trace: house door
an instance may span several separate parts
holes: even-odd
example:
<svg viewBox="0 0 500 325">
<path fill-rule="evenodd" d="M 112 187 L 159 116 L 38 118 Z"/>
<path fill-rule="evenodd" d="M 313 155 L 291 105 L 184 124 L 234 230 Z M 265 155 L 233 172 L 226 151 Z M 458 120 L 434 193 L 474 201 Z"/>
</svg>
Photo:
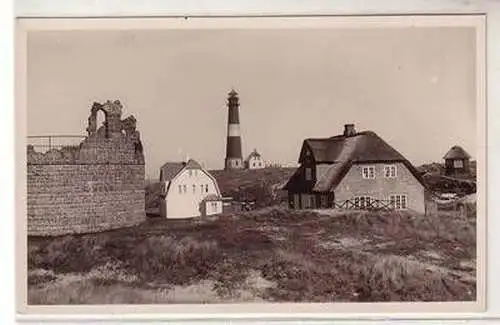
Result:
<svg viewBox="0 0 500 325">
<path fill-rule="evenodd" d="M 322 208 L 324 209 L 329 207 L 328 196 L 328 194 L 323 194 L 325 193 L 321 194 L 320 193 L 319 199 L 320 197 L 320 208 Z"/>
<path fill-rule="evenodd" d="M 300 203 L 300 194 L 293 194 L 293 205 L 294 209 L 299 209 L 301 208 Z"/>
<path fill-rule="evenodd" d="M 315 195 L 313 194 L 303 194 L 305 193 L 301 194 L 301 208 L 306 209 L 314 208 L 315 206 Z"/>
</svg>

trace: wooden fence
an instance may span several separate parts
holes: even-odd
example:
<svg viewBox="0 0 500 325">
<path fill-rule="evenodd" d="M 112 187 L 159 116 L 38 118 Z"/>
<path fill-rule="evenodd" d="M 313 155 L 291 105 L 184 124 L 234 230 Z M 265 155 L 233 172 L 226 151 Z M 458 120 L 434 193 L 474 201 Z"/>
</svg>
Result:
<svg viewBox="0 0 500 325">
<path fill-rule="evenodd" d="M 394 210 L 393 202 L 389 200 L 368 199 L 370 200 L 348 200 L 336 202 L 333 203 L 333 207 L 341 209 L 351 209 L 374 210 Z"/>
</svg>

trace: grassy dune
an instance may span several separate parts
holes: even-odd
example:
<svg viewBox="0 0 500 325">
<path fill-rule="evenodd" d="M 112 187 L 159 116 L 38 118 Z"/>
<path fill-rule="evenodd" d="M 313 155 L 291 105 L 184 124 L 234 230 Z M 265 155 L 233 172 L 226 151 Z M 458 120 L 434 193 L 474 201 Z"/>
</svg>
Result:
<svg viewBox="0 0 500 325">
<path fill-rule="evenodd" d="M 475 246 L 475 209 L 471 204 L 468 218 L 461 218 L 452 211 L 440 211 L 438 216 L 430 218 L 407 213 L 350 211 L 291 211 L 281 208 L 266 208 L 238 215 L 200 220 L 170 221 L 152 218 L 141 226 L 96 234 L 50 238 L 29 238 L 28 266 L 29 270 L 29 304 L 167 303 L 199 303 L 261 301 L 317 302 L 349 301 L 353 302 L 374 301 L 434 301 L 475 300 Z"/>
</svg>

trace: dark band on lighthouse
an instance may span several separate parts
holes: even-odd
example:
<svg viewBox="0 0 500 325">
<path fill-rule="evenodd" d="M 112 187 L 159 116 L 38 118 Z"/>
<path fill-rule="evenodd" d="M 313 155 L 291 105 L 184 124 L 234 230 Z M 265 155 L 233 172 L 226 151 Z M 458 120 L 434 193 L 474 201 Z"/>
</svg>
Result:
<svg viewBox="0 0 500 325">
<path fill-rule="evenodd" d="M 242 155 L 242 150 L 240 129 L 239 110 L 239 101 L 238 94 L 233 90 L 229 93 L 228 102 L 228 116 L 227 135 L 226 154 L 225 165 L 225 169 L 239 169 L 244 167 Z"/>
</svg>

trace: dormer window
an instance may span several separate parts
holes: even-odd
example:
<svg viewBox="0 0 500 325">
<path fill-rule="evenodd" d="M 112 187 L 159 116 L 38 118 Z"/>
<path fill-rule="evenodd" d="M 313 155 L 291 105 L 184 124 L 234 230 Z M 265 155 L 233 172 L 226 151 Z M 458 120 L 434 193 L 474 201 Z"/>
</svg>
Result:
<svg viewBox="0 0 500 325">
<path fill-rule="evenodd" d="M 454 167 L 455 168 L 463 168 L 464 166 L 463 161 L 461 160 L 455 160 L 453 161 Z"/>
<path fill-rule="evenodd" d="M 384 166 L 384 177 L 387 178 L 396 178 L 397 176 L 397 170 L 396 165 L 386 165 L 388 166 Z"/>
<path fill-rule="evenodd" d="M 362 167 L 362 177 L 365 179 L 374 179 L 375 177 L 375 167 L 373 166 L 366 166 Z"/>
</svg>

